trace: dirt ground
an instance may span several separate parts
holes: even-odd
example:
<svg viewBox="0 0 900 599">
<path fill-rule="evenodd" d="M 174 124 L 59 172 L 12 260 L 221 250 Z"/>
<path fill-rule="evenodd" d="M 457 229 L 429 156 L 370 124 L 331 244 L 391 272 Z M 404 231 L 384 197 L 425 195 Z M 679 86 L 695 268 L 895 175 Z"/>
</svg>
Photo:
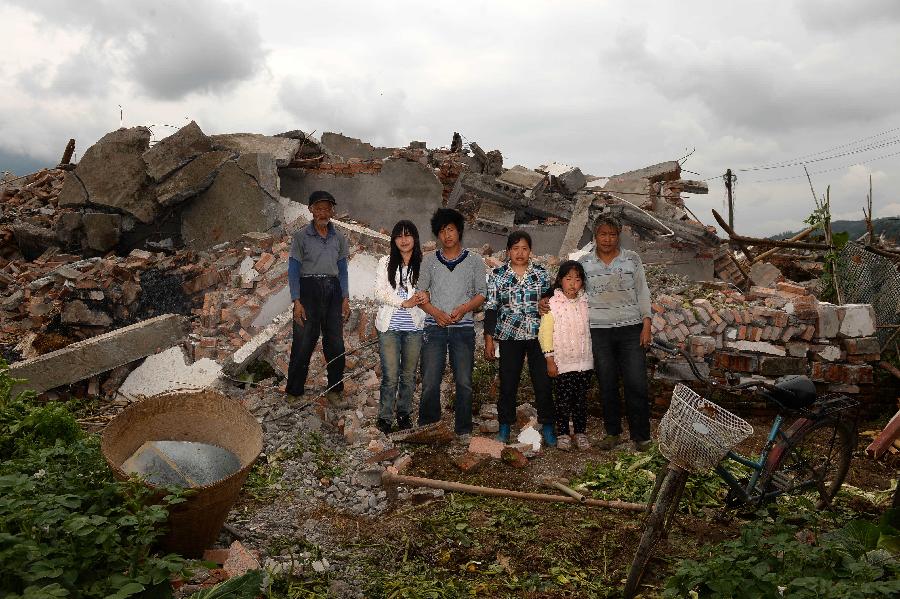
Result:
<svg viewBox="0 0 900 599">
<path fill-rule="evenodd" d="M 352 517 L 327 507 L 316 511 L 315 517 L 328 524 L 332 537 L 328 545 L 341 546 L 347 562 L 354 564 L 353 573 L 338 573 L 305 587 L 311 595 L 418 597 L 618 597 L 642 530 L 642 513 L 574 505 L 541 503 L 448 493 L 441 496 L 417 495 L 395 504 L 377 518 Z M 464 451 L 460 446 L 413 447 L 413 465 L 405 474 L 477 485 L 543 493 L 558 493 L 541 485 L 540 480 L 548 477 L 576 481 L 591 467 L 636 457 L 627 441 L 611 452 L 593 448 L 584 452 L 546 449 L 530 460 L 527 468 L 515 468 L 495 460 L 476 474 L 463 474 L 452 460 Z M 743 516 L 709 507 L 702 507 L 680 515 L 668 537 L 646 569 L 644 597 L 655 597 L 679 560 L 696 556 L 701 546 L 737 536 L 748 515 Z M 846 483 L 865 491 L 885 490 L 897 475 L 898 462 L 874 462 L 863 455 L 870 438 L 860 436 Z M 876 515 L 882 508 L 856 495 L 842 492 L 834 503 L 837 511 Z M 754 418 L 754 433 L 739 449 L 746 453 L 760 450 L 772 419 Z M 590 418 L 588 434 L 595 441 L 603 436 L 597 418 Z M 876 423 L 861 422 L 860 432 L 877 429 Z"/>
</svg>

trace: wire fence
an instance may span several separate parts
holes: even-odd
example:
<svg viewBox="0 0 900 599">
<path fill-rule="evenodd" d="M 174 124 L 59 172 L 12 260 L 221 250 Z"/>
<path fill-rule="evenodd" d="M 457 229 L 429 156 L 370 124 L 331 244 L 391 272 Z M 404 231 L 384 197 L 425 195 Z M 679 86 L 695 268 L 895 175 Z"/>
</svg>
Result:
<svg viewBox="0 0 900 599">
<path fill-rule="evenodd" d="M 861 244 L 849 241 L 838 254 L 836 263 L 839 283 L 845 303 L 863 303 L 872 305 L 876 316 L 876 335 L 884 351 L 889 350 L 887 346 L 893 339 L 900 323 L 900 276 L 894 263 L 889 259 L 866 250 Z"/>
</svg>

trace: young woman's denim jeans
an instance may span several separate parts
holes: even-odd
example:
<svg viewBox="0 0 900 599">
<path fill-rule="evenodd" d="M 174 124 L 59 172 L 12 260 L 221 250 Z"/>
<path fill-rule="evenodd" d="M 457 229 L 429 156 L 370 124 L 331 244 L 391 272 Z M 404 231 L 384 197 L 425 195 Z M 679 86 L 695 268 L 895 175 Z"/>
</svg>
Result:
<svg viewBox="0 0 900 599">
<path fill-rule="evenodd" d="M 378 334 L 382 373 L 380 396 L 379 418 L 393 423 L 395 410 L 398 417 L 409 417 L 411 410 L 411 406 L 416 384 L 416 374 L 422 345 L 423 331 L 399 331 L 389 330 Z"/>
</svg>

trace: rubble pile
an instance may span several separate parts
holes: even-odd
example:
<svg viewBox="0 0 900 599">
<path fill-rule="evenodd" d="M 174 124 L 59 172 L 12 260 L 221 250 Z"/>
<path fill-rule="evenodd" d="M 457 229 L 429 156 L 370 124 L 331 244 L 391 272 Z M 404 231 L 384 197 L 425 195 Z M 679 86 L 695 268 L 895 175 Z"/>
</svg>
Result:
<svg viewBox="0 0 900 599">
<path fill-rule="evenodd" d="M 664 341 L 683 345 L 693 357 L 708 360 L 715 369 L 772 379 L 789 374 L 808 374 L 816 382 L 824 383 L 829 391 L 859 394 L 860 386 L 873 383 L 872 363 L 880 360 L 879 340 L 875 335 L 875 314 L 870 304 L 835 305 L 817 300 L 805 287 L 787 282 L 778 282 L 774 288 L 752 287 L 747 295 L 731 289 L 686 292 L 681 295 L 664 294 L 654 295 L 652 326 L 653 334 Z M 692 379 L 687 365 L 667 360 L 657 370 L 657 376 L 686 380 Z M 710 364 L 703 363 L 699 366 L 708 373 Z"/>
</svg>

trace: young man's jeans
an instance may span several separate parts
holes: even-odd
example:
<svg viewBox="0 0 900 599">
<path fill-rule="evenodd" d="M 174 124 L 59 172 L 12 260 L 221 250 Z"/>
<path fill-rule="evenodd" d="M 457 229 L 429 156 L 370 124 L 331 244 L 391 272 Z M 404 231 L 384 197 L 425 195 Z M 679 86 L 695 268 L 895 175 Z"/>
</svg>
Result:
<svg viewBox="0 0 900 599">
<path fill-rule="evenodd" d="M 343 333 L 342 302 L 342 295 L 338 277 L 317 278 L 304 276 L 301 280 L 300 299 L 307 317 L 302 326 L 293 320 L 293 336 L 286 389 L 286 393 L 299 396 L 304 394 L 311 356 L 321 333 L 323 352 L 327 362 L 328 386 L 331 390 L 342 392 L 345 365 Z"/>
<path fill-rule="evenodd" d="M 640 345 L 640 336 L 642 324 L 609 328 L 591 328 L 591 336 L 595 371 L 598 377 L 600 390 L 605 431 L 609 435 L 618 435 L 622 433 L 619 391 L 619 378 L 621 373 L 627 415 L 631 439 L 637 442 L 650 440 L 649 409 L 647 372 L 645 361 L 645 351 Z"/>
<path fill-rule="evenodd" d="M 416 374 L 422 345 L 423 331 L 388 331 L 378 333 L 382 373 L 380 396 L 379 418 L 388 422 L 393 422 L 395 406 L 398 418 L 409 416 L 416 383 Z"/>
<path fill-rule="evenodd" d="M 527 356 L 531 380 L 533 387 L 538 418 L 540 424 L 554 424 L 554 407 L 552 401 L 551 381 L 547 372 L 546 361 L 537 339 L 528 340 L 499 340 L 500 357 L 499 361 L 500 393 L 498 403 L 498 423 L 511 425 L 516 423 L 516 402 L 521 373 Z"/>
<path fill-rule="evenodd" d="M 455 433 L 460 434 L 470 434 L 472 430 L 472 376 L 474 361 L 475 337 L 474 327 L 469 326 L 453 327 L 427 326 L 425 330 L 421 355 L 422 369 L 422 392 L 419 409 L 419 426 L 439 421 L 441 416 L 440 388 L 445 368 L 448 351 L 456 385 L 455 406 Z"/>
</svg>

